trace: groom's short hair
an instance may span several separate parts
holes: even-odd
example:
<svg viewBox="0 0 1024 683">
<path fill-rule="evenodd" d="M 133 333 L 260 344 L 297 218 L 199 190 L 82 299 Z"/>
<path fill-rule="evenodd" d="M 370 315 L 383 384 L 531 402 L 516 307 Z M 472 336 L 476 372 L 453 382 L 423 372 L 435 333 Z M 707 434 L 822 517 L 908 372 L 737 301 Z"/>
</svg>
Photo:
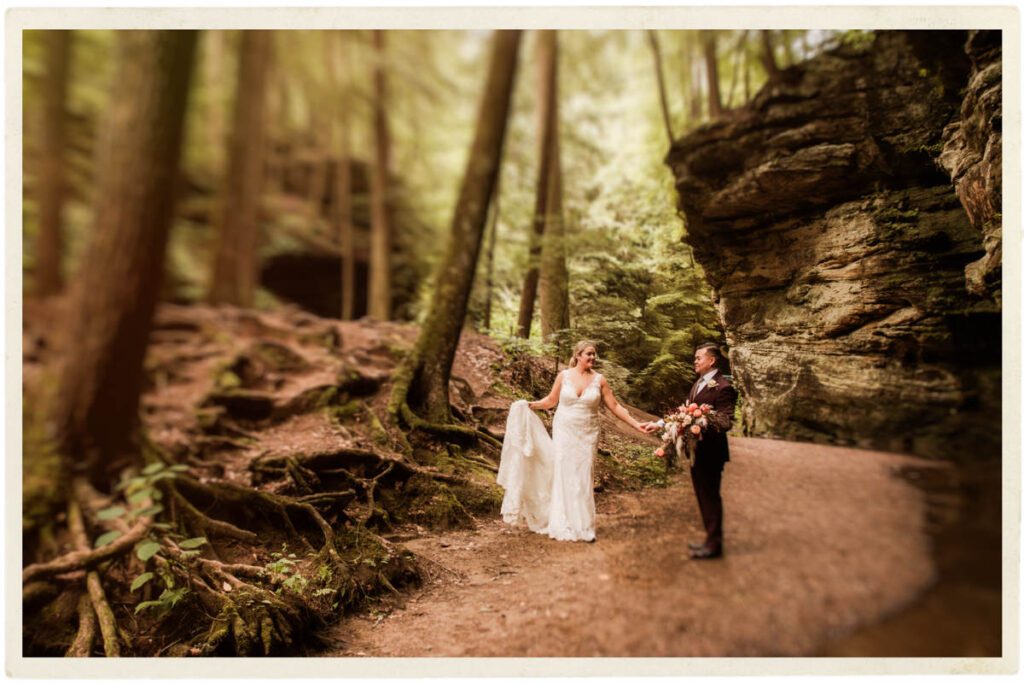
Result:
<svg viewBox="0 0 1024 683">
<path fill-rule="evenodd" d="M 718 368 L 720 372 L 725 372 L 724 367 L 727 361 L 719 345 L 714 343 L 705 343 L 698 346 L 696 350 L 706 349 L 708 354 L 712 356 L 715 360 L 714 368 Z"/>
</svg>

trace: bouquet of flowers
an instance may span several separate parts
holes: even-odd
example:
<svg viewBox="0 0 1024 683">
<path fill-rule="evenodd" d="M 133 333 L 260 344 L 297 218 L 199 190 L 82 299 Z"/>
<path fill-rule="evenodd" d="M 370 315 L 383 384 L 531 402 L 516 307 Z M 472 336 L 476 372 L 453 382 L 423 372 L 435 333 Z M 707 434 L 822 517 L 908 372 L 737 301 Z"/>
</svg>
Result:
<svg viewBox="0 0 1024 683">
<path fill-rule="evenodd" d="M 689 458 L 701 438 L 716 414 L 711 405 L 686 402 L 656 423 L 662 440 L 669 444 L 674 445 L 677 453 L 684 453 Z M 667 448 L 663 446 L 654 452 L 659 457 L 665 457 Z"/>
</svg>

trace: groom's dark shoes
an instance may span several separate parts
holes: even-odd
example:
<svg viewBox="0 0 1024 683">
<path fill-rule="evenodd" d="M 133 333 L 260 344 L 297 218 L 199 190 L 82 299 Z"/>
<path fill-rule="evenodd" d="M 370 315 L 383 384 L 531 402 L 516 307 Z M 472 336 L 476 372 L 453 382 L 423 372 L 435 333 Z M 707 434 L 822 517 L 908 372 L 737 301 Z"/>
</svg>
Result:
<svg viewBox="0 0 1024 683">
<path fill-rule="evenodd" d="M 700 545 L 699 547 L 691 549 L 690 556 L 691 559 L 706 559 L 719 558 L 723 555 L 721 549 L 715 550 L 705 545 Z"/>
</svg>

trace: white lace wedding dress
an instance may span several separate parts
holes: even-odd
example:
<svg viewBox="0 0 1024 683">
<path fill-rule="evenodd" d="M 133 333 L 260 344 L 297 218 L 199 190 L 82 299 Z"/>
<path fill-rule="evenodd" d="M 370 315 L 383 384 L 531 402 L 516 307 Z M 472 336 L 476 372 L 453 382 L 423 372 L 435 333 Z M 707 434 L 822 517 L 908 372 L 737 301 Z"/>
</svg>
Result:
<svg viewBox="0 0 1024 683">
<path fill-rule="evenodd" d="M 510 407 L 497 481 L 505 490 L 501 511 L 504 520 L 511 524 L 524 523 L 532 530 L 558 540 L 589 541 L 595 539 L 594 528 L 595 512 L 592 477 L 593 461 L 596 453 L 599 428 L 598 409 L 601 403 L 599 376 L 597 372 L 578 397 L 571 381 L 563 371 L 561 390 L 550 437 L 539 417 L 529 409 L 527 401 L 517 401 Z"/>
</svg>

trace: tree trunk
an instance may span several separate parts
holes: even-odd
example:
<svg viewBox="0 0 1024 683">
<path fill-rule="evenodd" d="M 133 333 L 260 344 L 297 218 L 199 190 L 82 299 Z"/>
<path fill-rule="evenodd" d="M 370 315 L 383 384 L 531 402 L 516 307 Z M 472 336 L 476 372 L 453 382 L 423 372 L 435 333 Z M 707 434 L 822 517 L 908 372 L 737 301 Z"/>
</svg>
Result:
<svg viewBox="0 0 1024 683">
<path fill-rule="evenodd" d="M 654 59 L 655 65 L 655 75 L 657 83 L 663 120 L 668 138 L 669 146 L 673 143 L 674 139 L 666 93 L 660 49 L 655 30 L 648 30 L 647 33 Z"/>
<path fill-rule="evenodd" d="M 773 83 L 778 81 L 780 75 L 775 58 L 773 41 L 770 30 L 761 30 L 762 49 L 761 54 L 761 60 L 769 83 Z"/>
<path fill-rule="evenodd" d="M 552 116 L 556 118 L 551 147 L 551 167 L 547 200 L 547 218 L 541 259 L 539 296 L 540 300 L 542 338 L 548 340 L 554 333 L 569 328 L 569 298 L 565 227 L 563 211 L 563 195 L 559 137 L 557 121 L 557 100 L 552 108 Z"/>
<path fill-rule="evenodd" d="M 118 71 L 104 132 L 99 144 L 94 222 L 74 290 L 67 332 L 67 361 L 62 371 L 55 419 L 62 452 L 72 469 L 85 472 L 96 487 L 106 490 L 113 473 L 128 461 L 138 460 L 138 451 L 130 444 L 138 418 L 138 402 L 143 380 L 143 358 L 161 281 L 168 234 L 172 220 L 187 97 L 196 42 L 196 31 L 119 31 Z"/>
<path fill-rule="evenodd" d="M 220 226 L 208 299 L 212 303 L 224 303 L 246 307 L 252 306 L 258 269 L 257 252 L 260 236 L 260 201 L 264 170 L 266 126 L 266 88 L 271 49 L 271 31 L 243 31 L 239 58 L 238 81 L 229 154 L 229 168 L 219 222 Z"/>
<path fill-rule="evenodd" d="M 354 316 L 355 288 L 356 287 L 354 234 L 352 200 L 351 163 L 351 118 L 349 114 L 351 95 L 348 78 L 351 70 L 351 64 L 349 45 L 342 32 L 335 32 L 333 44 L 335 48 L 334 57 L 328 60 L 329 72 L 336 91 L 334 100 L 337 106 L 339 129 L 339 147 L 334 192 L 334 219 L 341 256 L 341 319 L 350 321 Z M 349 65 L 343 80 L 340 66 L 343 62 Z"/>
<path fill-rule="evenodd" d="M 520 303 L 517 324 L 517 337 L 529 338 L 531 329 L 539 279 L 539 267 L 547 214 L 547 200 L 549 192 L 549 179 L 551 168 L 551 150 L 556 122 L 552 114 L 557 94 L 557 32 L 549 30 L 538 32 L 537 53 L 538 75 L 538 126 L 540 131 L 538 152 L 539 164 L 532 232 L 530 238 L 528 263 Z"/>
<path fill-rule="evenodd" d="M 474 140 L 461 186 L 446 252 L 437 272 L 435 288 L 429 311 L 412 353 L 412 374 L 408 397 L 410 406 L 421 409 L 427 419 L 442 422 L 449 421 L 449 383 L 451 368 L 465 317 L 489 205 L 497 179 L 509 113 L 521 31 L 495 31 L 487 84 L 479 112 Z"/>
<path fill-rule="evenodd" d="M 750 58 L 745 49 L 743 59 L 743 73 L 744 95 L 744 103 L 749 102 L 751 94 L 750 89 Z"/>
<path fill-rule="evenodd" d="M 61 261 L 63 249 L 62 230 L 62 212 L 65 194 L 66 107 L 72 31 L 54 30 L 45 33 L 46 69 L 43 84 L 43 110 L 37 182 L 38 188 L 39 233 L 37 238 L 34 283 L 36 296 L 47 296 L 58 293 L 63 287 Z"/>
<path fill-rule="evenodd" d="M 375 159 L 371 188 L 371 225 L 369 282 L 368 293 L 368 316 L 378 320 L 389 320 L 391 316 L 391 247 L 392 239 L 388 203 L 388 176 L 390 145 L 387 117 L 387 86 L 384 68 L 385 52 L 385 40 L 384 31 L 378 30 L 373 33 L 377 59 L 374 71 L 374 107 Z"/>
<path fill-rule="evenodd" d="M 224 152 L 226 148 L 225 113 L 226 106 L 223 94 L 227 86 L 224 77 L 227 36 L 229 32 L 222 30 L 204 30 L 201 36 L 202 69 L 204 85 L 208 92 L 206 104 L 205 131 L 208 148 L 206 152 L 210 167 L 218 177 L 223 174 L 224 164 Z"/>
<path fill-rule="evenodd" d="M 720 94 L 717 61 L 716 35 L 714 31 L 707 31 L 704 43 L 704 53 L 708 87 L 709 117 L 713 120 L 719 118 L 722 112 L 722 103 Z"/>
<path fill-rule="evenodd" d="M 741 66 L 741 62 L 744 58 L 747 31 L 743 30 L 739 34 L 734 51 L 734 57 L 730 85 L 725 105 L 726 109 L 731 109 L 733 106 L 734 97 L 740 74 Z"/>
<path fill-rule="evenodd" d="M 491 329 L 491 324 L 493 289 L 494 260 L 498 221 L 500 217 L 500 176 L 495 183 L 494 196 L 491 211 L 491 218 L 485 258 L 485 297 L 483 321 L 483 327 L 485 331 Z"/>
<path fill-rule="evenodd" d="M 703 94 L 701 66 L 701 62 L 698 56 L 699 51 L 696 41 L 690 43 L 691 56 L 690 67 L 690 88 L 691 96 L 690 109 L 691 119 L 695 122 L 701 121 L 703 117 Z"/>
<path fill-rule="evenodd" d="M 788 30 L 783 30 L 781 35 L 783 48 L 783 52 L 785 57 L 787 66 L 791 66 L 797 62 L 793 47 L 794 34 Z"/>
</svg>

